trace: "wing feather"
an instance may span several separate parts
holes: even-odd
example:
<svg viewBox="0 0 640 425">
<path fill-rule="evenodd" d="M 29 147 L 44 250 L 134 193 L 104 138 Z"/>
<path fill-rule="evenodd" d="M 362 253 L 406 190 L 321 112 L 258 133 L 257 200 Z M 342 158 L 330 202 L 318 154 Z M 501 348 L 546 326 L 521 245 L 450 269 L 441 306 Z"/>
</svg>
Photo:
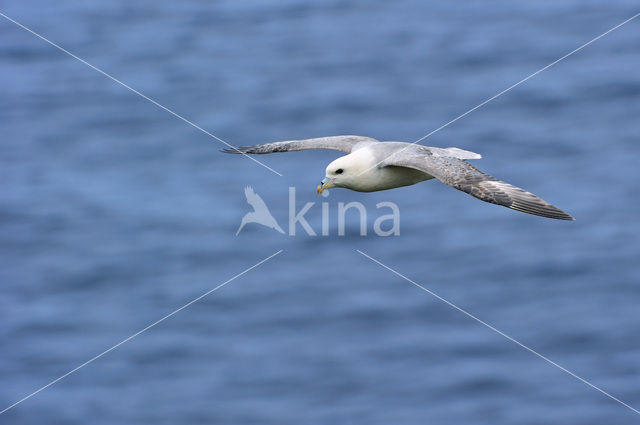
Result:
<svg viewBox="0 0 640 425">
<path fill-rule="evenodd" d="M 483 201 L 507 207 L 519 211 L 534 215 L 556 219 L 567 220 L 575 220 L 572 216 L 543 200 L 536 195 L 486 174 L 464 160 L 458 158 L 435 155 L 422 147 L 418 147 L 399 151 L 391 156 L 380 165 L 382 166 L 400 166 L 420 170 L 455 188 L 471 195 Z"/>
<path fill-rule="evenodd" d="M 255 145 L 221 149 L 223 153 L 242 154 L 263 154 L 304 150 L 311 149 L 328 149 L 341 151 L 346 153 L 350 153 L 356 145 L 364 142 L 369 143 L 379 141 L 368 137 L 352 135 L 345 135 L 341 136 L 336 136 L 297 140 L 281 141 Z"/>
</svg>

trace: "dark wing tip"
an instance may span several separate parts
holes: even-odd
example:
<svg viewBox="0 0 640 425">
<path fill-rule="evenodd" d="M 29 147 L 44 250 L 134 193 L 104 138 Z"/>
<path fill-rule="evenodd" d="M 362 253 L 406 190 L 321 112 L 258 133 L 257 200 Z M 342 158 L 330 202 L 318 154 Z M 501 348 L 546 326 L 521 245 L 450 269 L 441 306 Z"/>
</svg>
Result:
<svg viewBox="0 0 640 425">
<path fill-rule="evenodd" d="M 472 187 L 471 194 L 487 202 L 495 203 L 525 213 L 548 218 L 561 220 L 574 221 L 574 217 L 565 212 L 535 195 L 522 189 L 499 180 L 484 180 Z"/>
<path fill-rule="evenodd" d="M 542 217 L 553 219 L 563 220 L 570 221 L 575 221 L 575 218 L 561 210 L 557 209 L 552 209 L 548 208 L 543 210 L 541 209 L 536 209 L 524 208 L 513 205 L 510 208 L 518 211 Z"/>
<path fill-rule="evenodd" d="M 526 213 L 543 217 L 554 219 L 571 221 L 575 221 L 575 218 L 569 214 L 552 205 L 547 203 L 539 198 L 534 200 L 522 199 L 515 198 L 512 202 L 509 208 Z"/>
<path fill-rule="evenodd" d="M 250 153 L 251 147 L 249 146 L 240 146 L 238 147 L 232 147 L 220 149 L 220 152 L 232 154 L 241 154 Z"/>
<path fill-rule="evenodd" d="M 572 216 L 569 214 L 562 211 L 562 212 L 564 215 L 564 217 L 559 219 L 571 221 L 575 221 L 576 219 Z"/>
</svg>

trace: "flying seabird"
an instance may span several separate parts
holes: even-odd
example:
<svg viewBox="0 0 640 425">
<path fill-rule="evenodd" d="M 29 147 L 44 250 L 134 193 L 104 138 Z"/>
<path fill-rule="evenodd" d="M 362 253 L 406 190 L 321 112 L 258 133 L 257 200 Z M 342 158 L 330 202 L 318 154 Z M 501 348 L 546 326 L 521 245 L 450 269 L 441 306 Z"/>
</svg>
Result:
<svg viewBox="0 0 640 425">
<path fill-rule="evenodd" d="M 340 187 L 362 192 L 380 191 L 414 184 L 435 178 L 446 184 L 471 195 L 483 201 L 503 206 L 529 214 L 561 220 L 575 220 L 572 216 L 531 193 L 486 174 L 467 162 L 467 160 L 481 158 L 480 154 L 453 147 L 447 148 L 430 147 L 404 142 L 381 142 L 373 138 L 351 135 L 343 135 L 299 140 L 281 141 L 250 146 L 223 149 L 222 152 L 240 154 L 263 154 L 313 149 L 329 149 L 341 151 L 348 154 L 334 160 L 326 168 L 326 175 L 317 188 L 319 194 L 329 188 Z"/>
</svg>

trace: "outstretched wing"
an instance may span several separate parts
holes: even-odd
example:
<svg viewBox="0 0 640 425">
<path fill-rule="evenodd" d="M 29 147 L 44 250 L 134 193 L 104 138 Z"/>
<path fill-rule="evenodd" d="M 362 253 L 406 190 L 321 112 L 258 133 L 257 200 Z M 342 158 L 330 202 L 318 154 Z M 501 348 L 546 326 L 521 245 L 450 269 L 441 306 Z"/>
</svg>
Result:
<svg viewBox="0 0 640 425">
<path fill-rule="evenodd" d="M 336 136 L 297 140 L 274 142 L 256 145 L 222 149 L 221 151 L 225 153 L 246 154 L 263 154 L 314 149 L 330 149 L 350 153 L 357 144 L 365 142 L 378 142 L 378 140 L 369 137 L 350 135 L 344 135 L 342 136 Z"/>
<path fill-rule="evenodd" d="M 473 196 L 483 201 L 503 206 L 526 213 L 550 218 L 566 220 L 575 220 L 568 214 L 531 193 L 486 174 L 464 160 L 458 158 L 435 155 L 429 151 L 430 148 L 417 146 L 397 152 L 382 162 L 380 166 L 398 166 L 416 169 L 431 175 L 444 183 Z"/>
</svg>

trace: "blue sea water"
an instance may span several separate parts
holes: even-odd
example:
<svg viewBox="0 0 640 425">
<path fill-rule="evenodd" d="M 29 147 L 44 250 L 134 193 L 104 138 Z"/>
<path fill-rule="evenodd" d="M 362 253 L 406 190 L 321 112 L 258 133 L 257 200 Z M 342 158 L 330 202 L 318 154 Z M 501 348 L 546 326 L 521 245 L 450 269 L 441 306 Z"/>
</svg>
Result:
<svg viewBox="0 0 640 425">
<path fill-rule="evenodd" d="M 311 151 L 257 157 L 282 177 L 245 158 L 219 153 L 224 145 L 7 20 L 0 20 L 0 410 L 10 405 L 279 250 L 283 252 L 1 415 L 2 424 L 301 424 L 627 424 L 640 422 L 639 415 L 357 252 L 363 252 L 635 408 L 640 410 L 640 198 L 638 193 L 640 146 L 640 19 L 632 21 L 426 139 L 426 146 L 455 146 L 483 154 L 477 167 L 537 194 L 576 217 L 575 223 L 543 219 L 481 202 L 435 181 L 390 191 L 365 194 L 337 189 L 320 198 L 314 189 L 337 152 Z M 0 2 L 0 11 L 233 145 L 340 134 L 361 134 L 384 140 L 414 141 L 640 11 L 636 1 L 453 2 L 325 0 L 321 1 L 237 2 L 67 1 Z M 250 223 L 236 236 L 241 217 L 249 211 L 243 187 L 252 186 L 288 231 L 289 187 L 296 187 L 296 209 L 314 201 L 306 220 L 320 234 L 323 202 L 328 204 L 329 236 L 309 236 L 300 226 L 293 237 Z M 400 210 L 400 236 L 379 237 L 371 230 L 379 202 L 395 202 Z M 355 201 L 368 206 L 368 236 L 360 237 L 357 214 L 347 215 L 345 236 L 338 236 L 337 204 Z"/>
</svg>

